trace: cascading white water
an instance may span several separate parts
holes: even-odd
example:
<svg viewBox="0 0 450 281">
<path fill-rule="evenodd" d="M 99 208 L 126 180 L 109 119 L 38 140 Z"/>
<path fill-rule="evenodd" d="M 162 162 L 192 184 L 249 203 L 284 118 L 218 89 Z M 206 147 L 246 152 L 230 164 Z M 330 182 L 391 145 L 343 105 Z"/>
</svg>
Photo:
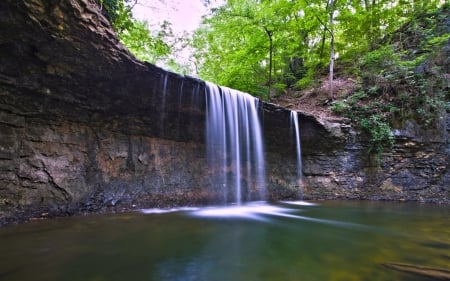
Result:
<svg viewBox="0 0 450 281">
<path fill-rule="evenodd" d="M 295 111 L 291 111 L 290 116 L 290 117 L 291 130 L 293 130 L 295 137 L 296 148 L 297 166 L 297 182 L 300 189 L 301 194 L 299 195 L 302 195 L 302 189 L 301 191 L 302 185 L 303 174 L 302 171 L 302 164 L 301 149 L 300 134 L 300 130 L 298 120 L 298 113 Z"/>
<path fill-rule="evenodd" d="M 211 83 L 206 83 L 207 97 L 206 104 L 207 108 L 206 133 L 207 153 L 210 172 L 214 185 L 222 191 L 224 201 L 229 201 L 234 194 L 234 201 L 239 204 L 245 200 L 265 200 L 265 171 L 261 122 L 258 114 L 259 100 L 251 95 L 225 87 L 220 87 Z"/>
</svg>

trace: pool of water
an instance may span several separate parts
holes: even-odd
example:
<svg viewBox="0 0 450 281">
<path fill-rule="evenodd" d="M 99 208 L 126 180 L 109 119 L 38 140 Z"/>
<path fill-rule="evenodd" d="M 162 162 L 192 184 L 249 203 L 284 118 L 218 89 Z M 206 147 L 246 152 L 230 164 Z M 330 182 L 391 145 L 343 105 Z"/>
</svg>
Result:
<svg viewBox="0 0 450 281">
<path fill-rule="evenodd" d="M 320 202 L 316 204 L 304 202 L 281 202 L 276 204 L 254 203 L 238 206 L 176 209 L 149 209 L 125 214 L 62 218 L 32 222 L 0 228 L 0 280 L 66 280 L 100 281 L 124 280 L 331 280 L 431 280 L 387 268 L 381 265 L 387 262 L 397 262 L 444 268 L 448 268 L 450 264 L 450 206 L 445 206 L 410 203 L 356 202 Z"/>
</svg>

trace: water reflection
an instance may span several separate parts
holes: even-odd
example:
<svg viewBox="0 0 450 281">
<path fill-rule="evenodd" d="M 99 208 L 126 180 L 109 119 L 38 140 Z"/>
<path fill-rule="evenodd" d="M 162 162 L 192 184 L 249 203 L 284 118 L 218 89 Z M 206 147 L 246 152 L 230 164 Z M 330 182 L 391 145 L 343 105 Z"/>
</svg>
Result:
<svg viewBox="0 0 450 281">
<path fill-rule="evenodd" d="M 198 210 L 201 208 L 191 207 L 182 207 L 178 208 L 167 208 L 163 209 L 159 208 L 143 209 L 139 210 L 144 214 L 163 214 L 176 212 L 189 211 L 193 211 Z"/>
<path fill-rule="evenodd" d="M 410 263 L 427 266 L 447 268 L 450 261 L 448 251 L 450 247 L 449 207 L 432 205 L 358 202 L 322 202 L 318 205 L 301 202 L 281 202 L 277 204 L 258 203 L 220 208 L 158 209 L 144 210 L 140 213 L 60 219 L 29 223 L 0 229 L 0 280 L 208 280 L 366 280 L 427 280 L 381 267 L 382 263 L 391 262 Z"/>
<path fill-rule="evenodd" d="M 263 265 L 259 263 L 264 255 L 267 245 L 269 225 L 261 222 L 268 222 L 262 215 L 281 208 L 273 206 L 258 204 L 250 204 L 243 206 L 237 206 L 210 208 L 201 209 L 190 213 L 189 216 L 199 217 L 211 219 L 217 218 L 221 220 L 222 225 L 217 225 L 215 231 L 216 235 L 211 235 L 204 243 L 201 250 L 187 258 L 168 260 L 158 265 L 158 273 L 155 280 L 259 280 L 253 275 L 258 274 L 256 268 Z"/>
</svg>

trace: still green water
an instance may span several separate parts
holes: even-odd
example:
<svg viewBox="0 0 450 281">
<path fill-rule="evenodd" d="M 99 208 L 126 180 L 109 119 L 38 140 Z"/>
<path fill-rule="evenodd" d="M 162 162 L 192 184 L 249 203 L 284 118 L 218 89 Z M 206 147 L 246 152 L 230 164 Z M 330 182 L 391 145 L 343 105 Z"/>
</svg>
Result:
<svg viewBox="0 0 450 281">
<path fill-rule="evenodd" d="M 321 202 L 316 205 L 270 204 L 252 204 L 239 207 L 189 209 L 166 212 L 155 210 L 125 214 L 64 218 L 32 222 L 0 229 L 0 280 L 10 281 L 21 280 L 81 280 L 85 281 L 142 280 L 263 280 L 269 281 L 300 280 L 431 280 L 382 267 L 383 262 L 400 262 L 444 268 L 450 268 L 450 206 L 445 206 L 409 203 L 355 202 Z"/>
</svg>

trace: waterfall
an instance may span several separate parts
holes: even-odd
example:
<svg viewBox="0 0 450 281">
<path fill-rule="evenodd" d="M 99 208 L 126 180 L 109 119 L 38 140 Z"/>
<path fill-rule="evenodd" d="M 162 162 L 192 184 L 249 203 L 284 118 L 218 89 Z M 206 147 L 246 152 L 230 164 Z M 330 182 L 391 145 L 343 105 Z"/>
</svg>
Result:
<svg viewBox="0 0 450 281">
<path fill-rule="evenodd" d="M 225 202 L 233 201 L 239 204 L 245 201 L 265 199 L 265 170 L 263 150 L 262 128 L 258 112 L 259 100 L 251 95 L 225 87 L 220 87 L 211 83 L 206 83 L 206 104 L 207 108 L 206 133 L 207 154 L 210 174 L 213 184 L 220 192 Z"/>
<path fill-rule="evenodd" d="M 297 162 L 297 182 L 300 190 L 300 194 L 302 197 L 302 180 L 303 176 L 302 169 L 301 146 L 300 137 L 300 130 L 298 120 L 298 113 L 295 111 L 291 111 L 290 116 L 291 131 L 292 130 L 293 130 L 295 137 L 296 152 Z"/>
</svg>

